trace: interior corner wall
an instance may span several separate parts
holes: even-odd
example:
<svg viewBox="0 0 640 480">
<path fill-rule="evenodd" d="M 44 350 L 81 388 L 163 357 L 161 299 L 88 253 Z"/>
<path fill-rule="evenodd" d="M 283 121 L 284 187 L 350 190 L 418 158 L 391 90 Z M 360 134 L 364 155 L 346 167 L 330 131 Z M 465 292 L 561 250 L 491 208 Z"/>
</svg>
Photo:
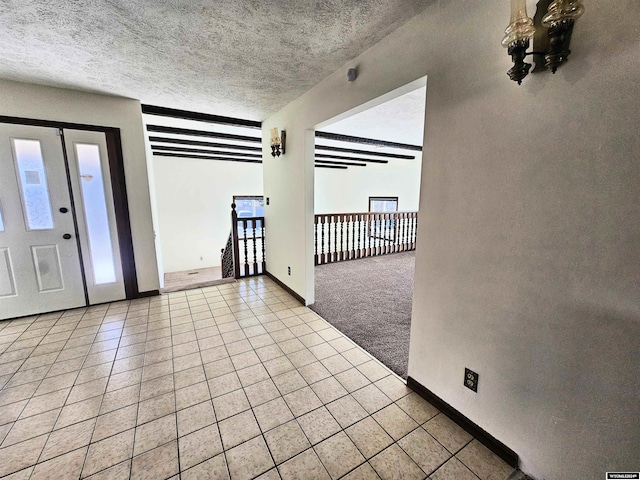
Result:
<svg viewBox="0 0 640 480">
<path fill-rule="evenodd" d="M 155 155 L 153 159 L 156 199 L 161 240 L 162 257 L 164 269 L 167 273 L 194 269 L 221 266 L 221 249 L 225 248 L 231 227 L 231 205 L 234 195 L 262 195 L 262 168 L 259 164 L 166 157 Z"/>
<path fill-rule="evenodd" d="M 392 160 L 387 164 L 369 164 L 365 167 L 350 167 L 346 170 L 314 168 L 314 209 L 316 214 L 333 213 L 366 212 L 369 210 L 369 197 L 398 197 L 398 211 L 417 211 L 419 206 L 420 180 L 422 161 L 422 156 L 420 152 L 411 152 L 416 158 L 412 160 Z"/>
<path fill-rule="evenodd" d="M 138 286 L 140 292 L 157 290 L 159 286 L 152 220 L 142 118 L 140 102 L 135 100 L 57 88 L 0 80 L 0 115 L 119 128 L 120 129 L 129 209 Z"/>
<path fill-rule="evenodd" d="M 264 163 L 264 194 L 277 199 L 267 210 L 269 269 L 298 293 L 313 296 L 312 226 L 313 214 L 313 136 L 308 133 L 318 123 L 428 73 L 425 139 L 409 366 L 408 374 L 519 454 L 523 471 L 538 479 L 603 478 L 606 471 L 638 471 L 640 401 L 636 379 L 640 361 L 637 351 L 640 334 L 640 109 L 637 102 L 640 97 L 640 5 L 635 0 L 589 3 L 573 34 L 571 60 L 556 73 L 531 73 L 520 87 L 505 76 L 512 63 L 499 41 L 509 18 L 508 5 L 502 0 L 479 2 L 432 2 L 426 10 L 263 123 L 265 154 L 271 127 L 287 128 L 287 155 Z M 463 387 L 464 366 L 481 373 L 477 394 Z M 347 66 L 359 66 L 358 81 L 346 82 Z M 292 278 L 285 275 L 287 263 L 293 267 Z"/>
</svg>

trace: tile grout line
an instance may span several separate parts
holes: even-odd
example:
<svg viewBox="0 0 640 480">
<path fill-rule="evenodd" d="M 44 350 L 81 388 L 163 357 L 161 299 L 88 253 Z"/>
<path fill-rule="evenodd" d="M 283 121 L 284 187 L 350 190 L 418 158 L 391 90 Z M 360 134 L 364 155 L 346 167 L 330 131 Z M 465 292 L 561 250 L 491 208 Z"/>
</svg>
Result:
<svg viewBox="0 0 640 480">
<path fill-rule="evenodd" d="M 117 358 L 117 353 L 120 348 L 120 345 L 122 341 L 122 336 L 126 323 L 126 316 L 125 319 L 121 322 L 123 322 L 122 328 L 120 332 L 120 336 L 118 338 L 118 345 L 115 350 L 114 358 L 111 364 L 110 372 L 101 397 L 100 404 L 97 411 L 97 415 L 94 417 L 90 417 L 96 419 L 93 427 L 91 436 L 89 439 L 89 444 L 87 445 L 87 449 L 83 463 L 79 474 L 79 478 L 86 478 L 82 474 L 86 465 L 86 463 L 89 457 L 90 450 L 92 445 L 99 442 L 92 442 L 98 422 L 98 418 L 100 417 L 100 412 L 102 408 L 102 404 L 104 403 L 104 396 L 106 395 L 108 386 L 112 376 L 113 368 Z M 104 324 L 104 320 L 107 316 L 105 311 L 105 315 L 102 317 L 101 326 Z M 100 332 L 100 327 L 94 338 L 94 343 L 96 338 L 97 338 Z M 127 306 L 127 315 L 128 315 L 131 304 L 130 302 Z M 88 353 L 83 363 L 83 367 L 86 359 L 90 354 Z M 101 471 L 100 469 L 98 472 L 94 472 L 92 475 Z M 106 438 L 105 438 L 101 440 L 106 440 Z M 109 307 L 111 304 L 109 302 Z M 89 353 L 91 350 L 89 348 Z M 106 468 L 110 468 L 110 466 Z M 75 380 L 74 385 L 75 387 Z M 132 447 L 133 450 L 133 444 Z"/>
<path fill-rule="evenodd" d="M 249 401 L 251 411 L 255 421 L 258 426 L 259 431 L 261 432 L 260 435 L 262 438 L 266 447 L 274 466 L 273 468 L 275 469 L 278 474 L 279 477 L 280 475 L 280 471 L 278 467 L 278 463 L 277 463 L 265 436 L 264 436 L 266 432 L 263 432 L 256 415 L 254 409 L 253 405 Z M 293 416 L 294 417 L 293 419 L 305 436 L 306 439 L 306 435 L 302 429 L 297 421 L 295 416 L 291 410 L 288 404 L 287 404 L 282 395 L 279 397 L 284 399 L 283 400 L 284 401 L 287 408 Z M 269 379 L 274 385 L 278 391 L 278 393 L 281 393 L 273 381 L 271 376 L 265 366 L 261 363 L 262 366 L 265 370 L 269 376 Z M 262 472 L 256 476 L 256 477 L 261 475 L 271 470 L 272 469 L 268 469 L 266 472 Z M 285 424 L 280 425 L 268 431 L 276 430 L 275 429 Z M 273 339 L 269 333 L 267 331 L 267 335 L 273 340 Z M 256 355 L 261 362 L 262 360 L 256 353 Z M 263 324 L 261 322 L 260 325 L 264 328 Z M 253 348 L 254 354 L 255 352 L 255 348 Z M 290 459 L 288 459 L 284 461 L 288 461 Z M 284 462 L 281 462 L 281 464 L 284 463 Z M 258 406 L 260 405 L 256 405 L 256 407 Z M 281 357 L 276 357 L 279 358 Z M 244 386 L 243 389 L 244 391 Z M 245 395 L 246 397 L 246 392 Z M 269 402 L 264 402 L 267 403 Z"/>
<path fill-rule="evenodd" d="M 145 334 L 145 350 L 143 358 L 143 365 L 141 369 L 140 379 L 137 397 L 136 412 L 136 418 L 135 423 L 133 427 L 133 441 L 131 447 L 130 456 L 128 460 L 129 462 L 129 477 L 130 479 L 133 472 L 133 464 L 135 449 L 136 440 L 138 431 L 138 417 L 140 413 L 140 404 L 142 403 L 140 399 L 142 388 L 142 381 L 144 373 L 144 361 L 146 358 L 146 338 L 148 337 L 149 313 L 151 303 L 149 300 L 149 307 L 147 311 L 146 322 L 145 322 L 147 326 Z M 111 468 L 111 466 L 106 468 Z M 136 369 L 130 370 L 132 371 Z M 174 405 L 175 408 L 175 402 Z"/>
<path fill-rule="evenodd" d="M 173 335 L 171 335 L 171 349 L 172 353 L 171 364 L 171 372 L 173 389 L 173 414 L 175 421 L 176 438 L 175 438 L 177 458 L 177 475 L 181 474 L 182 468 L 180 457 L 180 451 L 178 425 L 178 415 L 176 394 L 175 381 L 175 369 L 173 361 L 173 347 L 174 349 Z M 173 327 L 171 320 L 171 304 L 169 303 L 170 328 Z M 141 390 L 144 376 L 144 366 L 143 369 L 141 379 Z M 131 472 L 133 472 L 133 457 L 131 463 Z M 134 441 L 134 453 L 135 451 L 135 439 Z M 137 432 L 137 421 L 136 423 L 136 434 Z M 148 452 L 144 452 L 142 455 Z M 154 449 L 148 451 L 153 451 Z M 169 444 L 170 442 L 165 443 Z M 161 447 L 159 446 L 155 448 Z M 146 358 L 146 351 L 145 356 Z"/>
<path fill-rule="evenodd" d="M 198 354 L 199 354 L 204 376 L 206 385 L 209 392 L 209 399 L 207 400 L 211 405 L 212 410 L 214 414 L 214 424 L 220 438 L 220 444 L 225 465 L 226 473 L 227 471 L 228 478 L 230 478 L 230 472 L 228 462 L 226 456 L 223 442 L 219 427 L 219 422 L 215 407 L 213 404 L 213 397 L 209 380 L 206 375 L 206 372 L 204 368 L 204 362 L 202 358 L 202 350 L 198 340 L 196 340 L 198 345 Z M 212 316 L 211 318 L 214 319 L 213 315 L 207 301 L 207 305 Z M 177 412 L 176 415 L 176 427 L 178 430 L 178 425 Z M 182 475 L 182 469 L 179 465 L 179 474 Z M 194 468 L 197 465 L 194 465 L 188 468 Z M 201 428 L 208 428 L 206 426 Z M 178 438 L 178 445 L 179 443 L 179 436 Z M 208 461 L 208 459 L 201 462 Z M 204 401 L 200 403 L 205 403 Z M 190 433 L 195 433 L 195 431 Z M 216 328 L 217 331 L 217 325 Z"/>
<path fill-rule="evenodd" d="M 260 433 L 259 435 L 240 443 L 240 444 L 234 446 L 229 449 L 230 450 L 250 441 L 256 438 L 261 437 L 265 445 L 270 457 L 273 464 L 273 468 L 277 471 L 279 476 L 279 471 L 277 468 L 277 464 L 270 449 L 265 437 L 264 438 L 264 433 L 261 428 L 255 413 L 254 408 L 246 395 L 246 392 L 244 392 L 244 388 L 240 380 L 238 381 L 241 383 L 241 387 L 249 405 L 249 409 L 257 426 Z M 227 449 L 225 449 L 224 444 L 221 437 L 221 442 L 223 449 L 225 457 L 225 461 L 227 458 L 227 454 L 226 456 Z M 271 467 L 265 471 L 257 474 L 253 477 L 255 478 L 271 470 Z M 231 479 L 231 472 L 229 468 L 229 464 L 228 459 L 226 462 L 229 475 Z M 234 371 L 237 377 L 237 370 L 232 361 L 232 365 L 234 366 Z M 254 353 L 255 353 L 255 348 L 251 345 Z M 245 412 L 240 412 L 235 415 L 239 415 Z M 260 361 L 261 359 L 256 354 L 256 355 Z M 246 335 L 243 331 L 243 333 L 247 339 Z M 226 350 L 226 344 L 224 344 L 225 348 Z M 267 369 L 262 365 L 265 370 Z M 243 330 L 242 328 L 241 326 L 241 330 Z M 250 368 L 250 366 L 246 368 Z M 232 418 L 233 417 L 227 417 Z M 215 317 L 214 320 L 215 322 Z M 228 349 L 227 352 L 228 354 Z"/>
</svg>

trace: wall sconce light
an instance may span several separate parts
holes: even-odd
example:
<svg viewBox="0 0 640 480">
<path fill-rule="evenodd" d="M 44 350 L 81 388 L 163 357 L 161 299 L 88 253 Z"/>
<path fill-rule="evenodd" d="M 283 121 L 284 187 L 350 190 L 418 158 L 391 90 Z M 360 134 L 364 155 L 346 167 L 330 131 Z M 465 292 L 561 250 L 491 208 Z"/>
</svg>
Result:
<svg viewBox="0 0 640 480">
<path fill-rule="evenodd" d="M 555 0 L 550 3 L 543 1 L 538 2 L 538 8 L 548 5 L 546 12 L 542 18 L 538 27 L 548 29 L 548 50 L 541 52 L 526 52 L 530 44 L 530 40 L 536 33 L 536 26 L 533 19 L 527 15 L 526 0 L 511 0 L 511 20 L 501 44 L 508 49 L 508 53 L 512 58 L 514 65 L 508 72 L 510 79 L 521 84 L 522 80 L 527 76 L 532 65 L 523 61 L 527 55 L 536 55 L 544 57 L 544 67 L 554 73 L 567 60 L 571 52 L 569 48 L 572 33 L 575 22 L 584 12 L 584 7 L 581 0 Z"/>
<path fill-rule="evenodd" d="M 271 148 L 271 155 L 274 157 L 278 157 L 285 154 L 286 146 L 286 131 L 284 130 L 280 131 L 280 136 L 278 136 L 278 128 L 271 128 L 271 138 L 270 142 Z"/>
</svg>

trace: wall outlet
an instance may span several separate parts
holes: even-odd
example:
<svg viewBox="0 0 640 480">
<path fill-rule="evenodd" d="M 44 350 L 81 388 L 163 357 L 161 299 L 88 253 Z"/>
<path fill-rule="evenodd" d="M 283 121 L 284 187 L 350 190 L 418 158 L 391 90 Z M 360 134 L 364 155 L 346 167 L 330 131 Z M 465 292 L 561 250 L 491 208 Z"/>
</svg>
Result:
<svg viewBox="0 0 640 480">
<path fill-rule="evenodd" d="M 467 368 L 465 368 L 465 372 L 464 385 L 471 390 L 477 393 L 479 374 L 474 372 Z"/>
<path fill-rule="evenodd" d="M 270 200 L 268 196 L 266 199 L 266 205 L 270 205 Z"/>
<path fill-rule="evenodd" d="M 202 255 L 200 258 L 201 262 L 203 259 Z"/>
<path fill-rule="evenodd" d="M 288 274 L 290 277 L 291 273 L 291 268 L 292 267 L 288 266 Z"/>
</svg>

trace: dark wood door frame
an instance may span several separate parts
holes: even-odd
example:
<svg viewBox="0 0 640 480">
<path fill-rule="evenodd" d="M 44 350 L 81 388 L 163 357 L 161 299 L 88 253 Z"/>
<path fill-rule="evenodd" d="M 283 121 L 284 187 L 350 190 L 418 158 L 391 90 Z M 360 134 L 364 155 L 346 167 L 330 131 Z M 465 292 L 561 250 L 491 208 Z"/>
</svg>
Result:
<svg viewBox="0 0 640 480">
<path fill-rule="evenodd" d="M 114 206 L 124 282 L 126 299 L 132 299 L 156 295 L 159 291 L 140 292 L 138 286 L 129 210 L 128 204 L 120 129 L 116 127 L 111 127 L 44 120 L 5 116 L 0 116 L 0 123 L 15 124 L 55 128 L 102 132 L 105 133 L 113 194 Z"/>
</svg>

